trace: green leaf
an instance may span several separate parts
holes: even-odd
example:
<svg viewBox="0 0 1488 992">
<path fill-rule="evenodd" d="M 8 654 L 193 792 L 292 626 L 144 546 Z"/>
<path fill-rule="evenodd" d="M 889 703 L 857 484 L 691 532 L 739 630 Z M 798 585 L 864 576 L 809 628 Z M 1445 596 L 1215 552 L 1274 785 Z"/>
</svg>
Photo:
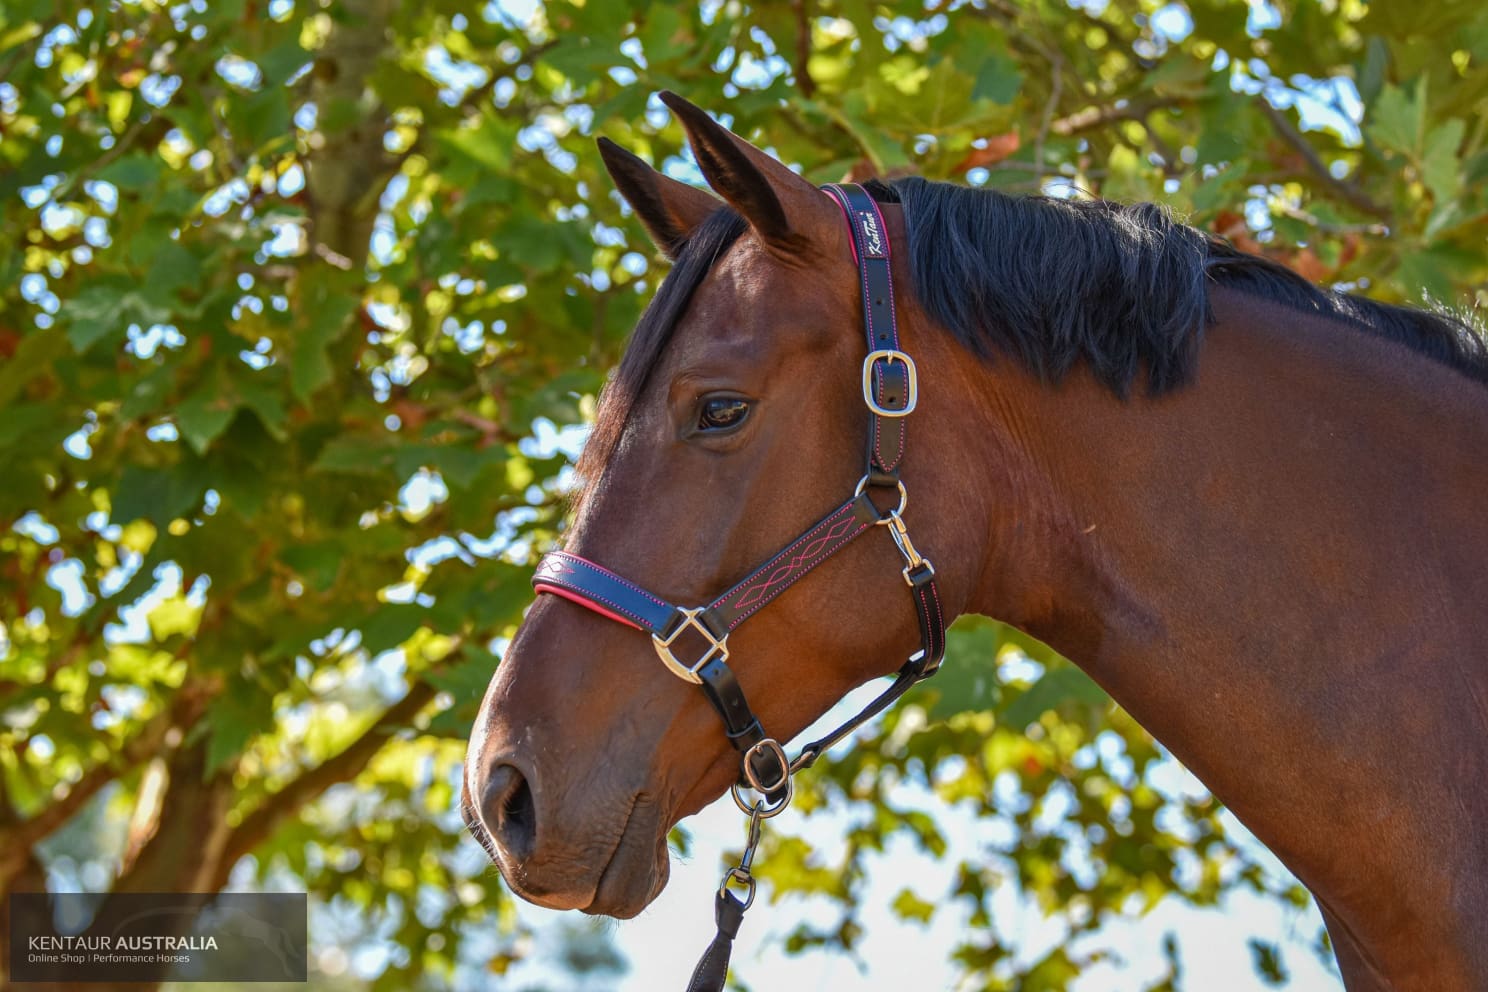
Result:
<svg viewBox="0 0 1488 992">
<path fill-rule="evenodd" d="M 935 677 L 914 690 L 915 694 L 934 697 L 926 713 L 931 720 L 942 721 L 962 712 L 988 710 L 995 707 L 1002 693 L 997 671 L 997 655 L 1001 640 L 1002 625 L 983 617 L 967 616 L 956 620 L 948 631 L 946 657 Z"/>
<path fill-rule="evenodd" d="M 1422 162 L 1422 179 L 1439 204 L 1444 204 L 1457 198 L 1463 187 L 1462 162 L 1458 155 L 1466 130 L 1466 123 L 1460 119 L 1451 119 L 1430 131 L 1426 138 Z"/>
<path fill-rule="evenodd" d="M 326 592 L 333 586 L 342 569 L 343 562 L 346 557 L 346 549 L 340 541 L 327 540 L 305 544 L 297 544 L 286 549 L 281 557 L 284 564 L 306 580 L 311 589 L 318 592 Z"/>
<path fill-rule="evenodd" d="M 162 528 L 194 507 L 201 498 L 206 488 L 198 474 L 183 466 L 166 469 L 153 469 L 129 464 L 124 468 L 112 497 L 110 517 L 113 523 L 125 524 L 138 519 L 145 519 Z"/>
<path fill-rule="evenodd" d="M 207 775 L 212 774 L 234 762 L 257 736 L 273 727 L 275 719 L 270 696 L 254 682 L 235 677 L 229 687 L 209 705 L 206 722 L 210 735 L 207 751 Z"/>
<path fill-rule="evenodd" d="M 1382 147 L 1414 156 L 1418 154 L 1421 147 L 1425 117 L 1425 79 L 1423 75 L 1413 94 L 1403 88 L 1388 84 L 1383 87 L 1378 99 L 1366 118 L 1365 132 Z"/>
<path fill-rule="evenodd" d="M 437 714 L 431 721 L 429 732 L 457 738 L 467 738 L 499 661 L 497 656 L 479 647 L 468 646 L 463 649 L 463 657 L 452 667 L 426 673 L 425 678 L 440 691 L 449 694 L 453 701 L 451 706 Z"/>
<path fill-rule="evenodd" d="M 1004 54 L 994 53 L 984 58 L 977 69 L 972 94 L 973 99 L 988 100 L 998 104 L 1011 104 L 1021 91 L 1023 77 L 1016 62 Z"/>
<path fill-rule="evenodd" d="M 155 184 L 161 175 L 163 164 L 157 156 L 141 152 L 131 152 L 114 161 L 98 172 L 96 178 L 101 181 L 110 183 L 123 191 L 139 191 Z"/>
<path fill-rule="evenodd" d="M 1244 159 L 1239 159 L 1222 168 L 1209 178 L 1202 181 L 1193 192 L 1192 199 L 1193 208 L 1200 213 L 1208 213 L 1231 205 L 1238 201 L 1245 185 L 1248 172 L 1248 162 Z"/>
<path fill-rule="evenodd" d="M 494 174 L 506 174 L 510 169 L 518 129 L 510 122 L 488 113 L 478 119 L 477 125 L 439 132 L 435 137 L 448 151 Z"/>
<path fill-rule="evenodd" d="M 271 437 L 280 442 L 288 440 L 289 435 L 286 429 L 287 415 L 282 390 L 277 384 L 266 381 L 262 372 L 245 377 L 240 374 L 234 385 L 243 405 L 252 410 Z"/>
<path fill-rule="evenodd" d="M 1280 948 L 1276 943 L 1261 940 L 1257 938 L 1250 938 L 1247 942 L 1256 972 L 1269 986 L 1280 987 L 1288 982 L 1288 974 L 1282 961 Z"/>
<path fill-rule="evenodd" d="M 927 925 L 932 920 L 937 908 L 936 904 L 919 898 L 912 890 L 906 887 L 900 890 L 891 903 L 891 908 L 900 919 L 911 920 Z"/>
<path fill-rule="evenodd" d="M 71 299 L 62 302 L 58 315 L 69 324 L 68 338 L 77 354 L 85 353 L 106 337 L 120 333 L 132 322 L 146 327 L 170 322 L 171 311 L 155 301 L 150 293 L 119 277 L 108 277 L 90 284 Z"/>
<path fill-rule="evenodd" d="M 289 360 L 291 385 L 294 395 L 303 403 L 335 377 L 327 349 L 347 330 L 349 320 L 360 304 L 360 298 L 346 293 L 339 280 L 328 278 L 326 273 L 317 273 L 305 299 L 302 319 L 291 342 Z"/>
<path fill-rule="evenodd" d="M 53 439 L 60 439 L 72 433 L 74 428 L 63 420 L 66 415 L 62 406 L 55 402 L 11 404 L 0 418 L 0 449 L 16 446 L 28 448 L 35 443 L 40 435 Z"/>
<path fill-rule="evenodd" d="M 359 624 L 358 628 L 362 634 L 363 649 L 373 656 L 400 646 L 410 638 L 422 625 L 427 608 L 413 603 L 388 603 Z"/>
<path fill-rule="evenodd" d="M 256 93 L 242 97 L 235 107 L 234 121 L 240 129 L 250 147 L 257 148 L 277 139 L 282 139 L 292 131 L 290 111 L 285 89 L 266 86 Z"/>
<path fill-rule="evenodd" d="M 379 476 L 389 473 L 395 473 L 398 463 L 398 444 L 394 438 L 381 436 L 363 437 L 354 435 L 335 439 L 324 447 L 313 466 L 314 470 L 364 476 Z"/>
<path fill-rule="evenodd" d="M 163 641 L 178 634 L 189 635 L 195 632 L 199 623 L 201 611 L 200 607 L 189 603 L 184 596 L 176 596 L 162 601 L 149 612 L 147 619 L 153 637 L 158 641 Z"/>
<path fill-rule="evenodd" d="M 67 339 L 59 330 L 32 330 L 24 336 L 9 359 L 0 365 L 0 408 L 9 407 L 26 385 L 39 375 L 52 369 L 53 363 L 66 352 Z"/>
<path fill-rule="evenodd" d="M 178 367 L 175 363 L 163 362 L 139 377 L 129 388 L 120 406 L 119 417 L 126 421 L 131 421 L 161 411 L 173 389 Z"/>
<path fill-rule="evenodd" d="M 124 304 L 127 294 L 114 285 L 98 283 L 84 288 L 77 296 L 63 302 L 59 314 L 69 325 L 67 336 L 76 352 L 83 353 L 108 334 L 124 326 Z"/>
<path fill-rule="evenodd" d="M 205 454 L 212 443 L 230 424 L 236 412 L 238 404 L 231 392 L 225 390 L 219 376 L 211 376 L 195 391 L 179 404 L 176 410 L 176 421 L 181 434 L 198 454 Z"/>
<path fill-rule="evenodd" d="M 254 60 L 264 75 L 264 87 L 273 87 L 282 85 L 308 63 L 313 57 L 301 45 L 297 37 L 286 41 L 258 56 Z"/>
<path fill-rule="evenodd" d="M 1012 699 L 999 715 L 1001 722 L 1010 727 L 1020 729 L 1025 728 L 1046 713 L 1068 704 L 1098 707 L 1109 705 L 1109 697 L 1101 688 L 1079 669 L 1066 665 L 1049 670 L 1029 689 Z"/>
<path fill-rule="evenodd" d="M 144 282 L 144 288 L 151 298 L 166 305 L 179 289 L 189 287 L 199 287 L 202 281 L 202 266 L 197 254 L 175 240 L 167 240 L 156 250 L 153 262 Z"/>
</svg>

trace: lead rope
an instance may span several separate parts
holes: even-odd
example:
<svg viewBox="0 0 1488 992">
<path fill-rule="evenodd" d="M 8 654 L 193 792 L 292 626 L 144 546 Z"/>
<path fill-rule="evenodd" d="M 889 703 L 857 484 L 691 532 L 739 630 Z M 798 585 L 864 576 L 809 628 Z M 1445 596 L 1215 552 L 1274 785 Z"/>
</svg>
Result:
<svg viewBox="0 0 1488 992">
<path fill-rule="evenodd" d="M 805 746 L 795 760 L 785 764 L 784 783 L 760 783 L 749 758 L 757 753 L 783 756 L 783 748 L 769 737 L 746 752 L 742 765 L 749 788 L 762 795 L 751 803 L 744 797 L 739 782 L 730 788 L 735 805 L 747 816 L 746 844 L 738 864 L 726 870 L 715 897 L 715 935 L 696 966 L 685 992 L 722 992 L 726 981 L 731 951 L 745 913 L 755 901 L 757 883 L 752 873 L 755 855 L 761 839 L 763 821 L 782 813 L 794 797 L 794 774 L 812 765 L 831 746 L 892 704 L 910 688 L 929 674 L 923 670 L 924 651 L 911 657 L 900 671 L 893 684 L 853 717 L 827 735 Z M 730 886 L 741 886 L 743 897 L 734 894 Z M 777 793 L 780 797 L 772 804 L 767 797 Z"/>
<path fill-rule="evenodd" d="M 715 895 L 715 919 L 717 931 L 694 970 L 685 992 L 722 992 L 726 981 L 732 947 L 745 913 L 755 901 L 757 883 L 752 873 L 753 860 L 761 838 L 763 820 L 778 814 L 789 804 L 790 796 L 789 792 L 777 805 L 769 806 L 764 798 L 755 801 L 745 810 L 748 815 L 746 844 L 738 864 L 728 869 Z M 730 889 L 735 885 L 742 887 L 742 898 Z M 735 802 L 744 807 L 736 788 L 734 794 Z"/>
</svg>

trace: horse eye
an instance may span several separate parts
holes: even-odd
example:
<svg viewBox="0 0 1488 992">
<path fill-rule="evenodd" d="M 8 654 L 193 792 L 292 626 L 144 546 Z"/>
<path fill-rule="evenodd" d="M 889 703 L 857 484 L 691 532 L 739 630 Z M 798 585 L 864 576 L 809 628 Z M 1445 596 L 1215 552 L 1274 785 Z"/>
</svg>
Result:
<svg viewBox="0 0 1488 992">
<path fill-rule="evenodd" d="M 725 432 L 739 427 L 747 417 L 750 407 L 749 401 L 736 397 L 710 397 L 702 401 L 697 427 L 700 432 Z"/>
</svg>

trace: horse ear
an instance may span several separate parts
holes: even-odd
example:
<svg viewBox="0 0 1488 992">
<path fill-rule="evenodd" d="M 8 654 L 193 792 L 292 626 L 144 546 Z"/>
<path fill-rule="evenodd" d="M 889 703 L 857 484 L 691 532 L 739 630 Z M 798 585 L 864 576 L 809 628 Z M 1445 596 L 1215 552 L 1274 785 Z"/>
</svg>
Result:
<svg viewBox="0 0 1488 992">
<path fill-rule="evenodd" d="M 793 253 L 842 225 L 831 201 L 815 186 L 766 153 L 721 126 L 704 111 L 670 91 L 662 91 L 658 98 L 678 116 L 703 174 L 713 189 L 738 211 L 769 246 Z"/>
<path fill-rule="evenodd" d="M 658 248 L 673 261 L 681 245 L 700 223 L 723 205 L 718 199 L 701 189 L 673 179 L 656 170 L 643 160 L 603 136 L 597 142 L 605 166 L 620 193 L 630 205 Z"/>
</svg>

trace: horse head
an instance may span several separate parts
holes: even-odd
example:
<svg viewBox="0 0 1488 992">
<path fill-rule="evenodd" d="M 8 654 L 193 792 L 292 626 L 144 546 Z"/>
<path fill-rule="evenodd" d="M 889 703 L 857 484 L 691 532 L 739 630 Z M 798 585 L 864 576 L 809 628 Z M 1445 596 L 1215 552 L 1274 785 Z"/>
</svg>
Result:
<svg viewBox="0 0 1488 992">
<path fill-rule="evenodd" d="M 856 686 L 892 671 L 925 638 L 916 614 L 934 610 L 942 629 L 981 563 L 973 542 L 952 542 L 952 530 L 986 533 L 973 508 L 950 505 L 953 478 L 965 457 L 947 440 L 918 435 L 888 472 L 864 472 L 864 438 L 871 430 L 864 378 L 911 387 L 891 356 L 865 368 L 864 310 L 878 305 L 919 362 L 919 377 L 954 378 L 953 347 L 930 333 L 911 300 L 864 300 L 853 239 L 882 256 L 902 231 L 895 211 L 870 209 L 858 236 L 844 221 L 845 205 L 669 93 L 713 195 L 665 176 L 611 143 L 600 146 L 614 183 L 675 267 L 643 318 L 605 395 L 579 467 L 583 483 L 563 556 L 550 556 L 539 568 L 539 597 L 508 649 L 484 699 L 471 740 L 465 782 L 467 819 L 516 893 L 543 905 L 625 917 L 641 911 L 666 883 L 669 828 L 722 794 L 739 777 L 740 755 L 689 671 L 728 651 L 727 674 L 769 738 L 788 741 Z M 936 551 L 940 602 L 906 593 L 906 554 L 873 523 L 915 522 L 917 540 Z M 688 622 L 668 604 L 707 604 L 750 575 L 726 619 L 742 627 Z M 947 395 L 927 392 L 915 422 L 956 417 Z M 820 572 L 781 595 L 792 573 L 823 563 Z M 915 398 L 895 391 L 894 427 Z M 661 612 L 653 630 L 644 617 L 653 601 Z M 874 540 L 846 541 L 863 530 L 877 532 Z M 807 526 L 841 504 L 817 529 Z M 913 491 L 913 507 L 895 501 Z"/>
</svg>

